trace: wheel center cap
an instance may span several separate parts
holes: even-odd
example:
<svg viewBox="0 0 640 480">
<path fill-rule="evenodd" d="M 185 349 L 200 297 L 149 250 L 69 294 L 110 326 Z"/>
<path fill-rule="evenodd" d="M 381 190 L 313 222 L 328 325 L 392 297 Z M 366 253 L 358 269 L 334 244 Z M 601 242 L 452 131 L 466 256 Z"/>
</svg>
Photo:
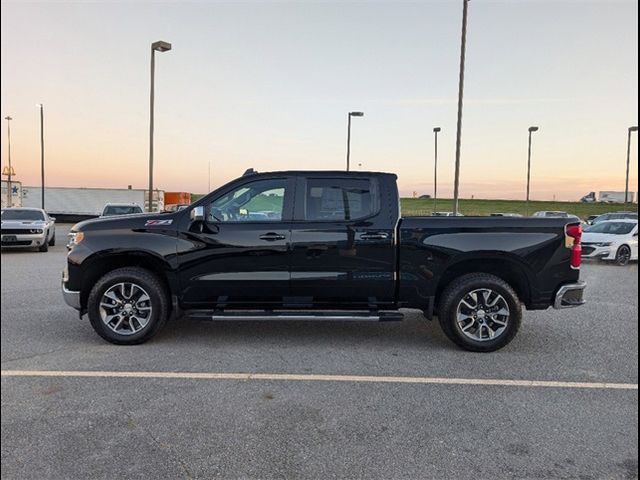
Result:
<svg viewBox="0 0 640 480">
<path fill-rule="evenodd" d="M 486 312 L 483 310 L 478 310 L 477 313 L 477 318 L 481 320 L 483 320 L 486 316 Z"/>
<path fill-rule="evenodd" d="M 132 306 L 130 303 L 126 303 L 128 304 L 125 304 L 124 309 L 125 312 L 130 313 L 133 311 Z"/>
</svg>

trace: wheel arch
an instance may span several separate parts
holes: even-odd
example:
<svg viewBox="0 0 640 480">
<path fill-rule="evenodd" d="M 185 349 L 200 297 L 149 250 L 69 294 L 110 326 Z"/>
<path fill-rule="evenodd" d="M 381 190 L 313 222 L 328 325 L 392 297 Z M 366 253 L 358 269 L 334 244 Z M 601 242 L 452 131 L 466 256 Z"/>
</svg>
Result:
<svg viewBox="0 0 640 480">
<path fill-rule="evenodd" d="M 478 258 L 463 258 L 449 265 L 443 272 L 436 288 L 436 308 L 444 290 L 452 282 L 458 278 L 471 273 L 484 273 L 493 275 L 501 279 L 507 283 L 513 288 L 521 302 L 527 306 L 530 304 L 532 296 L 531 285 L 531 278 L 525 266 L 524 266 L 516 260 L 504 255 L 489 255 Z"/>
<path fill-rule="evenodd" d="M 170 266 L 165 260 L 145 251 L 122 251 L 115 253 L 109 253 L 95 254 L 84 261 L 82 266 L 85 273 L 82 284 L 83 286 L 80 293 L 80 301 L 83 309 L 86 308 L 88 298 L 91 290 L 97 281 L 103 276 L 110 272 L 120 268 L 129 267 L 135 267 L 147 270 L 155 274 L 166 289 L 169 294 L 174 295 L 177 289 L 175 281 L 175 276 Z"/>
</svg>

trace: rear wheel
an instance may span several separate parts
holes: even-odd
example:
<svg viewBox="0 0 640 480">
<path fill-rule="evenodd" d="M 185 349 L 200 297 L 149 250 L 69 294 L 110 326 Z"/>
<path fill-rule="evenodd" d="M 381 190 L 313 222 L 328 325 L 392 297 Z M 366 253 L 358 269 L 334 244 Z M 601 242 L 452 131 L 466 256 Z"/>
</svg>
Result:
<svg viewBox="0 0 640 480">
<path fill-rule="evenodd" d="M 628 265 L 631 259 L 631 249 L 626 245 L 622 245 L 618 250 L 616 254 L 615 263 L 620 266 L 624 266 Z"/>
<path fill-rule="evenodd" d="M 488 352 L 497 350 L 508 344 L 515 336 L 520 327 L 522 316 L 522 307 L 520 301 L 511 286 L 496 276 L 482 273 L 474 273 L 457 278 L 446 288 L 442 296 L 439 309 L 439 322 L 446 336 L 459 346 L 467 350 L 479 352 Z"/>
<path fill-rule="evenodd" d="M 93 328 L 104 339 L 115 344 L 130 345 L 143 343 L 155 335 L 167 320 L 169 313 L 169 306 L 168 295 L 165 288 L 156 276 L 147 270 L 140 268 L 123 268 L 112 271 L 100 278 L 90 292 L 87 306 L 89 318 Z"/>
</svg>

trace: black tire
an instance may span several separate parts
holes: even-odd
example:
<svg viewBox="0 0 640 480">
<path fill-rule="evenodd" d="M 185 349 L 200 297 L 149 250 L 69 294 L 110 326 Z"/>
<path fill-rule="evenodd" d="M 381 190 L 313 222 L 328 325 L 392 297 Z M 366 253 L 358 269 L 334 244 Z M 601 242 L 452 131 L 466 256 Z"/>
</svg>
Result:
<svg viewBox="0 0 640 480">
<path fill-rule="evenodd" d="M 87 311 L 92 327 L 101 337 L 111 343 L 119 345 L 134 345 L 143 343 L 150 339 L 158 332 L 168 319 L 170 312 L 169 294 L 164 286 L 155 274 L 142 268 L 128 267 L 115 270 L 106 274 L 97 281 L 90 292 L 87 304 Z M 130 282 L 140 286 L 149 294 L 151 309 L 148 322 L 143 328 L 135 333 L 127 334 L 120 334 L 108 327 L 102 319 L 100 311 L 100 304 L 104 294 L 112 287 L 123 282 Z"/>
<path fill-rule="evenodd" d="M 38 251 L 41 252 L 47 252 L 48 250 L 48 246 L 49 246 L 47 242 L 45 241 L 39 248 L 38 246 Z"/>
<path fill-rule="evenodd" d="M 443 292 L 438 310 L 438 317 L 442 330 L 448 338 L 463 349 L 476 352 L 489 352 L 497 350 L 507 345 L 516 335 L 520 327 L 522 319 L 522 305 L 517 295 L 510 285 L 501 279 L 493 275 L 482 273 L 473 273 L 456 278 L 450 283 Z M 475 340 L 466 335 L 458 322 L 458 307 L 467 294 L 480 289 L 489 289 L 503 297 L 509 309 L 508 319 L 503 331 L 494 339 Z"/>
<path fill-rule="evenodd" d="M 48 244 L 50 246 L 55 246 L 55 230 L 54 230 L 51 238 Z"/>
<path fill-rule="evenodd" d="M 631 251 L 630 247 L 626 245 L 621 245 L 616 253 L 615 263 L 619 266 L 624 266 L 628 265 L 631 259 Z"/>
</svg>

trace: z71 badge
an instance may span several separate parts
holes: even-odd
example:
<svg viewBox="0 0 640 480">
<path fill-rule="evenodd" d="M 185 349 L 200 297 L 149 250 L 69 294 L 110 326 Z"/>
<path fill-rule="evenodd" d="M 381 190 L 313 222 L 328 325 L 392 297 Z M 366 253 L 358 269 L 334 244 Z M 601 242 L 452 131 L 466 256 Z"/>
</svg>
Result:
<svg viewBox="0 0 640 480">
<path fill-rule="evenodd" d="M 145 226 L 162 226 L 171 225 L 173 220 L 169 219 L 163 220 L 156 219 L 152 220 L 147 220 L 145 224 Z"/>
</svg>

